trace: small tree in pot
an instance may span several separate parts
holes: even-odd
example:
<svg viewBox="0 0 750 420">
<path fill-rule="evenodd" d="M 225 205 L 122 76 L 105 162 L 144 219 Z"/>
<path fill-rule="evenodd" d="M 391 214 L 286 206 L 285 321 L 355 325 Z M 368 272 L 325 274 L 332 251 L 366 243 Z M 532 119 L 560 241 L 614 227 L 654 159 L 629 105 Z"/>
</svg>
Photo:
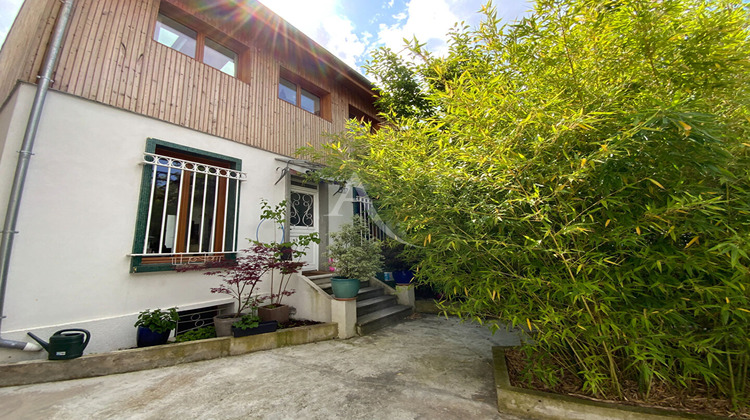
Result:
<svg viewBox="0 0 750 420">
<path fill-rule="evenodd" d="M 290 242 L 271 242 L 251 241 L 251 247 L 242 251 L 236 260 L 227 260 L 216 263 L 208 263 L 200 265 L 190 265 L 177 268 L 178 271 L 208 270 L 203 274 L 220 276 L 222 283 L 219 287 L 210 288 L 212 293 L 222 293 L 232 296 L 236 304 L 236 310 L 233 314 L 217 316 L 214 320 L 217 337 L 230 336 L 232 324 L 241 320 L 244 311 L 250 309 L 250 315 L 255 315 L 256 309 L 258 314 L 264 321 L 275 320 L 281 323 L 288 321 L 289 307 L 281 303 L 283 297 L 293 294 L 294 290 L 289 290 L 288 286 L 292 275 L 300 270 L 304 264 L 300 260 L 305 254 L 304 250 L 314 243 L 319 243 L 317 233 L 303 235 Z M 285 220 L 286 201 L 282 201 L 274 207 L 270 206 L 266 200 L 261 200 L 261 221 L 270 220 L 282 227 Z M 256 287 L 268 272 L 271 294 L 260 297 L 254 295 Z M 268 300 L 272 301 L 269 305 L 258 307 L 261 303 Z"/>
<path fill-rule="evenodd" d="M 319 243 L 318 233 L 305 234 L 287 242 L 277 242 L 275 238 L 273 242 L 267 243 L 255 241 L 256 248 L 261 247 L 269 254 L 268 263 L 263 273 L 269 272 L 269 278 L 271 294 L 262 298 L 262 302 L 267 300 L 271 303 L 258 308 L 258 314 L 264 322 L 274 320 L 282 324 L 289 320 L 290 307 L 282 303 L 283 297 L 292 295 L 296 290 L 288 288 L 292 276 L 303 268 L 304 264 L 301 260 L 310 246 L 314 243 Z M 261 200 L 261 221 L 272 221 L 278 226 L 284 227 L 286 219 L 287 204 L 286 200 L 282 201 L 275 206 L 271 206 L 266 200 Z"/>
<path fill-rule="evenodd" d="M 203 265 L 180 267 L 177 271 L 209 270 L 203 274 L 213 276 L 219 276 L 222 282 L 219 286 L 210 288 L 211 293 L 220 293 L 229 295 L 234 299 L 236 311 L 231 314 L 221 315 L 214 317 L 217 337 L 231 336 L 231 325 L 242 317 L 243 312 L 256 307 L 258 302 L 253 293 L 256 287 L 260 282 L 263 275 L 269 268 L 273 260 L 273 252 L 262 245 L 256 244 L 250 248 L 242 250 L 240 255 L 234 260 L 226 260 L 216 263 L 208 263 Z"/>
<path fill-rule="evenodd" d="M 360 280 L 367 280 L 374 277 L 376 273 L 382 269 L 381 243 L 377 240 L 368 238 L 365 221 L 359 216 L 355 216 L 352 224 L 344 225 L 340 232 L 331 234 L 332 242 L 328 248 L 328 256 L 333 259 L 333 264 L 336 273 L 332 280 L 332 287 L 335 297 L 339 299 L 350 299 L 355 298 L 359 290 Z"/>
</svg>

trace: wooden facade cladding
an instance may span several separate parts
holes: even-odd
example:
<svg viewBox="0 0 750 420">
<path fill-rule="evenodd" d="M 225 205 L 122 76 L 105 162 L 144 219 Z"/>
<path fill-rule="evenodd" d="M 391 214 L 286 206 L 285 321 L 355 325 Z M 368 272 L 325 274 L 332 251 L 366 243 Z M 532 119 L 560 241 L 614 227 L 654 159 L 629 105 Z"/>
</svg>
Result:
<svg viewBox="0 0 750 420">
<path fill-rule="evenodd" d="M 327 140 L 323 133 L 341 132 L 349 115 L 349 105 L 375 115 L 371 95 L 361 81 L 340 67 L 329 53 L 317 51 L 320 47 L 290 29 L 262 6 L 226 5 L 240 2 L 228 0 L 210 10 L 198 6 L 205 3 L 194 0 L 162 0 L 162 8 L 178 18 L 190 16 L 205 25 L 211 37 L 238 52 L 238 79 L 154 41 L 152 36 L 160 5 L 160 0 L 76 0 L 70 23 L 53 79 L 53 89 L 288 156 L 306 144 L 319 145 Z M 27 0 L 0 54 L 0 97 L 4 101 L 17 80 L 35 83 L 60 5 L 59 0 Z M 330 93 L 331 122 L 278 98 L 278 79 L 281 66 Z"/>
</svg>

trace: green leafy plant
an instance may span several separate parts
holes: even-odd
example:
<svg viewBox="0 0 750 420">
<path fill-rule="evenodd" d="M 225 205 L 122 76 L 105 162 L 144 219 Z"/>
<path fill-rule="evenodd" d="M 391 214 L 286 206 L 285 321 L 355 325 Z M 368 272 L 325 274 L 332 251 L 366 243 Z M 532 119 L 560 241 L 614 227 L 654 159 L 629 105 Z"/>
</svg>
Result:
<svg viewBox="0 0 750 420">
<path fill-rule="evenodd" d="M 218 287 L 212 287 L 210 292 L 230 295 L 236 303 L 234 317 L 240 317 L 242 312 L 248 310 L 255 313 L 255 308 L 265 300 L 271 300 L 271 305 L 281 305 L 282 297 L 292 295 L 295 290 L 288 290 L 288 284 L 293 274 L 298 272 L 304 264 L 301 260 L 310 244 L 319 242 L 317 233 L 307 234 L 288 242 L 277 242 L 275 238 L 272 242 L 252 241 L 250 247 L 241 251 L 236 259 L 198 265 L 187 265 L 176 268 L 177 271 L 204 271 L 204 275 L 217 276 L 223 281 Z M 261 221 L 270 220 L 282 227 L 286 219 L 286 201 L 282 201 L 275 206 L 270 206 L 266 200 L 261 200 Z M 270 284 L 271 294 L 263 297 L 255 296 L 255 290 L 267 274 Z"/>
<path fill-rule="evenodd" d="M 328 248 L 328 256 L 333 259 L 333 265 L 336 275 L 347 278 L 368 279 L 374 277 L 377 271 L 381 271 L 383 257 L 380 252 L 381 248 L 380 241 L 367 238 L 366 224 L 360 216 L 354 216 L 352 224 L 345 224 L 339 232 L 331 234 L 332 242 Z"/>
<path fill-rule="evenodd" d="M 436 113 L 430 117 L 392 119 L 374 134 L 353 126 L 315 155 L 338 180 L 356 174 L 380 204 L 379 214 L 400 230 L 408 241 L 422 246 L 419 274 L 444 296 L 455 313 L 497 328 L 507 321 L 534 334 L 533 341 L 525 344 L 527 356 L 538 350 L 547 355 L 534 365 L 536 375 L 551 381 L 557 365 L 581 378 L 585 390 L 600 397 L 623 398 L 622 385 L 636 382 L 645 398 L 659 382 L 685 388 L 706 387 L 733 400 L 735 406 L 748 403 L 750 363 L 750 145 L 750 42 L 748 6 L 740 1 L 653 0 L 614 1 L 538 0 L 533 14 L 510 26 L 502 26 L 493 7 L 484 8 L 485 20 L 474 30 L 455 30 L 447 57 L 432 57 L 419 42 L 408 45 L 414 55 L 425 59 L 418 71 L 429 84 L 429 99 Z"/>
<path fill-rule="evenodd" d="M 230 295 L 235 303 L 236 312 L 233 317 L 240 317 L 242 312 L 246 310 L 251 310 L 257 306 L 258 298 L 254 294 L 255 289 L 262 280 L 263 275 L 275 264 L 274 250 L 261 244 L 256 244 L 247 249 L 243 250 L 235 259 L 231 259 L 198 265 L 184 265 L 175 269 L 180 272 L 193 271 L 204 271 L 204 275 L 220 277 L 221 281 L 219 286 L 210 288 L 211 293 L 218 293 Z"/>
<path fill-rule="evenodd" d="M 373 59 L 365 65 L 366 71 L 378 81 L 377 94 L 375 104 L 380 112 L 401 118 L 411 117 L 418 118 L 430 116 L 434 112 L 425 91 L 424 83 L 413 63 L 402 58 L 386 46 L 373 51 Z"/>
<path fill-rule="evenodd" d="M 419 259 L 418 253 L 419 249 L 405 245 L 405 244 L 392 239 L 388 239 L 381 244 L 382 253 L 384 260 L 384 270 L 392 272 L 397 271 L 411 270 L 418 265 Z"/>
<path fill-rule="evenodd" d="M 240 320 L 233 323 L 232 327 L 244 330 L 250 329 L 258 327 L 261 320 L 257 315 L 246 314 L 242 316 Z"/>
<path fill-rule="evenodd" d="M 175 336 L 175 342 L 182 342 L 193 341 L 211 338 L 215 338 L 216 336 L 215 328 L 212 326 L 206 326 L 198 328 L 183 333 Z"/>
<path fill-rule="evenodd" d="M 290 241 L 277 241 L 274 237 L 274 241 L 267 243 L 254 241 L 254 249 L 258 252 L 266 253 L 268 257 L 264 273 L 268 271 L 271 293 L 267 298 L 271 302 L 270 306 L 281 306 L 283 297 L 293 294 L 295 290 L 289 290 L 288 285 L 293 274 L 298 272 L 305 264 L 301 261 L 311 244 L 320 242 L 317 232 L 304 235 L 301 235 Z M 261 202 L 261 221 L 272 221 L 278 226 L 285 226 L 286 221 L 287 203 L 285 199 L 275 206 L 271 206 L 264 198 Z"/>
<path fill-rule="evenodd" d="M 140 312 L 137 320 L 134 326 L 147 328 L 155 333 L 164 333 L 176 328 L 179 318 L 176 306 L 165 311 L 159 309 L 151 310 L 147 310 Z"/>
</svg>

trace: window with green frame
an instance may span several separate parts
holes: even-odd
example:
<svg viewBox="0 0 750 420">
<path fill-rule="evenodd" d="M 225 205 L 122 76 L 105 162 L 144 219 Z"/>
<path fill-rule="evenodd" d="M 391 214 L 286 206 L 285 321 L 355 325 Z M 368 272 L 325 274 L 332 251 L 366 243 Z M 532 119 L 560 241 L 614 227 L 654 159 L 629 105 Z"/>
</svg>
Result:
<svg viewBox="0 0 750 420">
<path fill-rule="evenodd" d="M 175 265 L 219 260 L 233 256 L 237 249 L 237 224 L 239 212 L 239 186 L 247 177 L 241 170 L 241 160 L 155 139 L 148 139 L 142 162 L 144 166 L 130 272 L 158 271 L 173 269 Z"/>
</svg>

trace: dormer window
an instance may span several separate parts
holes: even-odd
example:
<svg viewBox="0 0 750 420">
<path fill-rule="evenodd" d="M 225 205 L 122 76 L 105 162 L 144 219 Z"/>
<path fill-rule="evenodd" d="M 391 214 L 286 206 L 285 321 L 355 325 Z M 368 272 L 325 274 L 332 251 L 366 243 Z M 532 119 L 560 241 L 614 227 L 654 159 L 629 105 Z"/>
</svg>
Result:
<svg viewBox="0 0 750 420">
<path fill-rule="evenodd" d="M 237 54 L 228 48 L 212 40 L 202 33 L 192 29 L 160 13 L 156 22 L 153 39 L 161 44 L 176 50 L 219 70 L 231 76 L 236 76 L 236 70 Z"/>
</svg>

